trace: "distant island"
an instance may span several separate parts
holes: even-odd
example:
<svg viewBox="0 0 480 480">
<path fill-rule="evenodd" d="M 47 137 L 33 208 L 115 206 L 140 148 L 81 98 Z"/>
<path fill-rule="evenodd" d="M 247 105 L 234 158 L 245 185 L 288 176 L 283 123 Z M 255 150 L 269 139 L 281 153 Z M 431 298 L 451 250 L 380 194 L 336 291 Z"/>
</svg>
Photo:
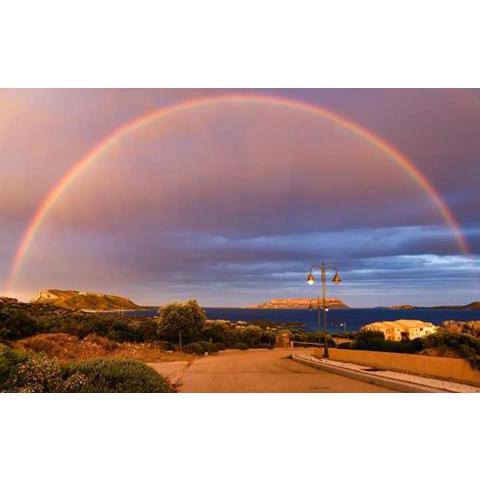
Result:
<svg viewBox="0 0 480 480">
<path fill-rule="evenodd" d="M 476 301 L 462 306 L 457 306 L 459 305 L 454 306 L 450 305 L 444 306 L 437 306 L 427 307 L 415 306 L 407 304 L 403 305 L 395 305 L 388 308 L 395 310 L 400 310 L 405 309 L 403 310 L 416 309 L 435 309 L 439 310 L 458 309 L 480 309 L 480 301 Z"/>
<path fill-rule="evenodd" d="M 272 299 L 264 303 L 247 307 L 247 308 L 270 309 L 308 309 L 310 308 L 317 309 L 317 298 L 278 298 L 276 299 Z M 326 306 L 331 309 L 345 309 L 350 308 L 345 303 L 338 299 L 334 298 L 326 298 Z M 322 300 L 320 300 L 320 304 L 322 307 Z"/>
<path fill-rule="evenodd" d="M 63 308 L 93 311 L 99 311 L 120 310 L 124 309 L 133 310 L 137 310 L 142 308 L 127 298 L 115 295 L 93 292 L 86 292 L 71 290 L 45 289 L 38 292 L 31 301 L 33 303 L 48 304 Z"/>
</svg>

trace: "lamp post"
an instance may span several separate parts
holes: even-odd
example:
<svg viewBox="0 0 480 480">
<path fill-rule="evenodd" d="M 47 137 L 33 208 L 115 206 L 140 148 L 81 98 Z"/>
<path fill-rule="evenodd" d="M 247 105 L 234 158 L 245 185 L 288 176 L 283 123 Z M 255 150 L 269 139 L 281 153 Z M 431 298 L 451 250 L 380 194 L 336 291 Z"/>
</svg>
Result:
<svg viewBox="0 0 480 480">
<path fill-rule="evenodd" d="M 321 325 L 320 302 L 320 297 L 317 297 L 317 305 L 316 309 L 317 311 L 317 325 L 319 332 L 319 345 L 320 343 L 320 333 Z M 312 301 L 311 303 L 310 301 L 309 310 L 312 311 L 313 311 Z"/>
<path fill-rule="evenodd" d="M 307 283 L 312 286 L 316 281 L 315 277 L 312 272 L 315 268 L 321 272 L 322 293 L 323 305 L 323 318 L 325 335 L 324 342 L 324 353 L 323 358 L 329 358 L 328 346 L 327 323 L 327 313 L 328 309 L 326 305 L 326 287 L 327 279 L 326 275 L 327 269 L 331 268 L 335 270 L 335 274 L 332 280 L 333 283 L 338 284 L 342 281 L 338 273 L 338 270 L 336 266 L 327 265 L 323 260 L 321 265 L 314 265 L 311 267 L 307 276 Z"/>
</svg>

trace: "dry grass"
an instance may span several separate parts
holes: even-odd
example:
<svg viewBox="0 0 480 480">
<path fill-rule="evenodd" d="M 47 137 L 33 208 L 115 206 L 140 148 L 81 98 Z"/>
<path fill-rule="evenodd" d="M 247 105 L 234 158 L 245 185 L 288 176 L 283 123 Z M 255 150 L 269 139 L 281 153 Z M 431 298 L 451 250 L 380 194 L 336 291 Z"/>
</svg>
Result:
<svg viewBox="0 0 480 480">
<path fill-rule="evenodd" d="M 170 353 L 166 352 L 157 344 L 131 343 L 119 343 L 97 335 L 90 335 L 81 340 L 75 336 L 67 334 L 60 333 L 56 334 L 40 334 L 17 341 L 14 348 L 28 352 L 43 353 L 50 357 L 55 357 L 61 361 L 84 360 L 105 357 L 138 360 L 146 363 L 176 361 L 180 360 L 187 361 L 193 360 L 194 356 L 189 354 L 178 352 Z"/>
</svg>

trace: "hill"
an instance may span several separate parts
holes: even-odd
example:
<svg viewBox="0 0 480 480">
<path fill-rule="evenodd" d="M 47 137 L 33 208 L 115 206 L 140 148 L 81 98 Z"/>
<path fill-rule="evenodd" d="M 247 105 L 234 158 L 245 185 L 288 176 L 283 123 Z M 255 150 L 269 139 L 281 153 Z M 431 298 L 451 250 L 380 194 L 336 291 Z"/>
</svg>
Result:
<svg viewBox="0 0 480 480">
<path fill-rule="evenodd" d="M 476 301 L 478 302 L 473 302 L 465 306 L 464 308 L 469 309 L 480 309 L 480 301 Z"/>
<path fill-rule="evenodd" d="M 248 307 L 248 308 L 271 309 L 308 309 L 310 308 L 317 309 L 317 298 L 278 298 L 276 299 L 272 299 L 264 303 Z M 340 300 L 335 298 L 326 298 L 326 307 L 333 309 L 339 308 L 337 309 L 350 308 Z M 322 308 L 322 300 L 320 300 L 320 305 Z"/>
<path fill-rule="evenodd" d="M 452 310 L 456 309 L 460 310 L 465 309 L 480 309 L 480 302 L 476 301 L 466 305 L 443 305 L 428 307 L 416 306 L 405 304 L 407 305 L 395 305 L 387 308 L 396 310 L 405 309 L 405 310 L 412 309 L 424 309 L 447 310 Z"/>
<path fill-rule="evenodd" d="M 85 292 L 70 290 L 47 289 L 39 291 L 32 300 L 31 303 L 44 304 L 48 304 L 63 308 L 88 310 L 97 311 L 101 311 L 127 309 L 139 309 L 141 308 L 129 299 L 119 296 L 93 292 Z"/>
</svg>

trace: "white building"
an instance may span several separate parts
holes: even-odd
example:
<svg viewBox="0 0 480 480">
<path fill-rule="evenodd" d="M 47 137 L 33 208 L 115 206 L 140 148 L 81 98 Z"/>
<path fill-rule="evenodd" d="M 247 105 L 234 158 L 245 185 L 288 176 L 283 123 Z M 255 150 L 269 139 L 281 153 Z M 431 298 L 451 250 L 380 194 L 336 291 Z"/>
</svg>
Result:
<svg viewBox="0 0 480 480">
<path fill-rule="evenodd" d="M 362 331 L 379 331 L 383 332 L 386 340 L 400 341 L 403 340 L 409 340 L 426 336 L 434 333 L 438 328 L 431 323 L 417 320 L 400 319 L 393 321 L 385 321 L 368 324 L 362 327 Z"/>
</svg>

